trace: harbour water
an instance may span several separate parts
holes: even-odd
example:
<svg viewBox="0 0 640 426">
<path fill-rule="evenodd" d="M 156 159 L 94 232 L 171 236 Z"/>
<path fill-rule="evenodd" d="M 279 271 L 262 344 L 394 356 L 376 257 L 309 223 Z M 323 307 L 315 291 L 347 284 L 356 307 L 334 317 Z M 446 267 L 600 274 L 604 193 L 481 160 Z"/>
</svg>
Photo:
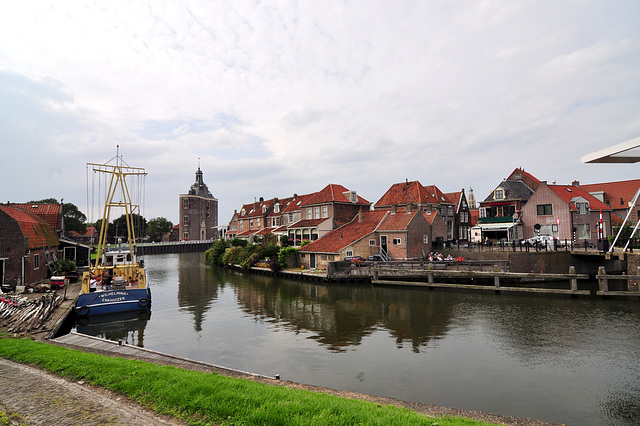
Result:
<svg viewBox="0 0 640 426">
<path fill-rule="evenodd" d="M 135 318 L 102 325 L 77 325 L 78 331 L 114 339 L 166 353 L 266 375 L 280 374 L 283 379 L 333 388 L 459 408 L 575 425 L 637 425 L 640 418 L 640 301 L 483 294 L 408 288 L 391 288 L 357 284 L 337 284 L 294 280 L 207 267 L 201 252 L 145 256 L 145 261 L 153 297 L 151 318 Z"/>
</svg>

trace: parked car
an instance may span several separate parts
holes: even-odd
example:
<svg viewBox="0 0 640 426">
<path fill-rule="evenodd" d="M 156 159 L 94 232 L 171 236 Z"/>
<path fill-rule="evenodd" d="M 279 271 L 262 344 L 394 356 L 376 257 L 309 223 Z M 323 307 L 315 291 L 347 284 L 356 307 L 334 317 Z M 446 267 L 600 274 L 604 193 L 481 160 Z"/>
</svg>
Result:
<svg viewBox="0 0 640 426">
<path fill-rule="evenodd" d="M 377 261 L 375 262 L 383 261 L 383 259 L 381 255 L 371 255 L 368 260 L 371 261 Z"/>
<path fill-rule="evenodd" d="M 557 241 L 557 238 L 552 236 L 546 235 L 539 235 L 522 241 L 521 243 L 524 245 L 528 244 L 528 245 L 536 247 L 543 247 L 547 246 L 549 247 L 553 247 L 554 241 Z"/>
<path fill-rule="evenodd" d="M 346 259 L 344 260 L 350 261 L 355 260 L 364 261 L 364 258 L 360 256 L 349 256 L 344 258 Z"/>
</svg>

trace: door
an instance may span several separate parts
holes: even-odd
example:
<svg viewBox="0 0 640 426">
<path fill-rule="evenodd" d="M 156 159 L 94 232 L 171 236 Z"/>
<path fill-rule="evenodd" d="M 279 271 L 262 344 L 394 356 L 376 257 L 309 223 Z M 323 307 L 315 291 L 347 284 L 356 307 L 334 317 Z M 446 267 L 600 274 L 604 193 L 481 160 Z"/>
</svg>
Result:
<svg viewBox="0 0 640 426">
<path fill-rule="evenodd" d="M 316 254 L 314 253 L 310 253 L 310 268 L 316 268 Z"/>
<path fill-rule="evenodd" d="M 380 238 L 381 255 L 385 260 L 387 257 L 387 236 L 382 235 Z"/>
</svg>

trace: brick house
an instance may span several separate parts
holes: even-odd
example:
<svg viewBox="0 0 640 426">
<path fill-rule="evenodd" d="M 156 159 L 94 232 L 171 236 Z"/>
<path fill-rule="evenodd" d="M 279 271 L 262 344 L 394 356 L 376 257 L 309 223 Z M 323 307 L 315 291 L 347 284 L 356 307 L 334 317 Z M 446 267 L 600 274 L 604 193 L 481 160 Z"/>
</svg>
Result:
<svg viewBox="0 0 640 426">
<path fill-rule="evenodd" d="M 628 221 L 633 225 L 640 220 L 640 206 L 637 205 L 632 209 L 633 200 L 640 187 L 640 179 L 611 182 L 582 185 L 577 181 L 573 181 L 573 185 L 577 185 L 611 208 L 612 218 L 613 225 L 617 225 L 619 220 L 620 224 L 629 213 Z"/>
<path fill-rule="evenodd" d="M 58 249 L 59 241 L 54 229 L 37 215 L 22 209 L 5 205 L 0 205 L 0 283 L 4 286 L 14 287 L 18 285 L 31 284 L 46 278 L 48 274 L 48 264 L 55 259 L 55 254 Z"/>
<path fill-rule="evenodd" d="M 532 237 L 537 234 L 553 236 L 561 240 L 570 241 L 574 239 L 574 232 L 576 241 L 587 240 L 595 245 L 598 240 L 600 221 L 600 211 L 602 211 L 603 221 L 603 239 L 611 234 L 611 208 L 596 198 L 581 187 L 576 185 L 549 185 L 543 180 L 537 190 L 524 206 L 522 215 L 524 232 L 524 238 Z M 536 232 L 536 225 L 541 225 Z"/>
<path fill-rule="evenodd" d="M 479 216 L 477 225 L 481 230 L 483 240 L 488 239 L 492 241 L 506 240 L 511 241 L 522 239 L 523 235 L 522 208 L 533 195 L 541 182 L 521 168 L 517 168 L 492 191 L 485 200 L 479 203 Z"/>
<path fill-rule="evenodd" d="M 415 258 L 423 258 L 430 249 L 430 237 L 431 227 L 428 223 L 424 212 L 416 210 L 397 209 L 391 210 L 360 211 L 350 222 L 328 233 L 322 238 L 299 249 L 300 263 L 307 268 L 326 269 L 329 262 L 356 256 L 366 259 L 372 255 L 385 255 L 394 260 L 403 260 Z"/>
<path fill-rule="evenodd" d="M 453 203 L 454 213 L 454 226 L 453 224 L 455 240 L 456 239 L 461 242 L 468 242 L 470 237 L 471 221 L 471 215 L 464 188 L 459 192 L 447 193 L 443 194 Z"/>
<path fill-rule="evenodd" d="M 218 238 L 218 201 L 211 193 L 203 180 L 203 174 L 199 166 L 196 172 L 196 181 L 190 188 L 187 194 L 179 194 L 179 234 L 181 240 L 209 240 Z"/>
</svg>

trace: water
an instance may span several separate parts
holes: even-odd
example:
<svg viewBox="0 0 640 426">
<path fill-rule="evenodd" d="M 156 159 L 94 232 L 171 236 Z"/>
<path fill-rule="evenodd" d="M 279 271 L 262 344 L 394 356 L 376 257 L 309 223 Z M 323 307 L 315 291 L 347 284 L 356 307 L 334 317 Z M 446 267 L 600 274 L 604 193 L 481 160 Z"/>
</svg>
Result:
<svg viewBox="0 0 640 426">
<path fill-rule="evenodd" d="M 348 284 L 319 284 L 205 267 L 202 253 L 151 255 L 145 258 L 153 299 L 151 319 L 138 318 L 104 326 L 77 327 L 79 331 L 119 339 L 154 350 L 265 375 L 281 374 L 282 379 L 352 391 L 465 409 L 577 425 L 637 425 L 640 418 L 640 302 L 634 301 L 595 300 L 437 291 L 408 288 L 390 288 Z"/>
</svg>

